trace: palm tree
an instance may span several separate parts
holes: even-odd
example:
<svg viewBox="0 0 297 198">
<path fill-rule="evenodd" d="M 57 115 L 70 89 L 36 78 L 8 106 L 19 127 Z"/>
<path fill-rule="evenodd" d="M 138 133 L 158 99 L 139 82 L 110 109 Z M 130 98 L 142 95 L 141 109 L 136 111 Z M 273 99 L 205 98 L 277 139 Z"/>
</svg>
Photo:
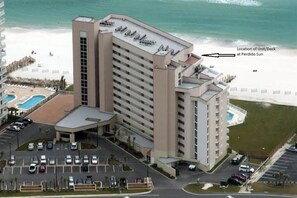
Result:
<svg viewBox="0 0 297 198">
<path fill-rule="evenodd" d="M 128 150 L 130 150 L 130 146 L 131 138 L 129 135 L 127 140 L 128 146 Z"/>
<path fill-rule="evenodd" d="M 290 180 L 289 179 L 289 175 L 284 173 L 282 171 L 276 172 L 271 175 L 276 179 L 276 183 L 274 184 L 278 185 L 282 185 L 284 186 L 286 181 Z"/>
<path fill-rule="evenodd" d="M 136 137 L 133 137 L 132 147 L 134 151 L 135 150 L 135 146 L 134 148 L 135 144 L 135 141 Z"/>
</svg>

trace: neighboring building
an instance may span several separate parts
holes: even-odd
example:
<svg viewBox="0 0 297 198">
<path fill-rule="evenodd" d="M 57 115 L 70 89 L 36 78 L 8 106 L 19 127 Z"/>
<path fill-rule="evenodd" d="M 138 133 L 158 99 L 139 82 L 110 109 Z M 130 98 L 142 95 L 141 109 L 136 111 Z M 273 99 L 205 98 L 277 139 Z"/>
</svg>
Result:
<svg viewBox="0 0 297 198">
<path fill-rule="evenodd" d="M 6 71 L 6 67 L 4 66 L 6 63 L 4 57 L 6 54 L 4 48 L 5 48 L 5 44 L 4 42 L 5 36 L 3 35 L 4 27 L 4 21 L 5 23 L 4 14 L 5 14 L 4 9 L 4 0 L 0 0 L 0 125 L 2 125 L 7 119 L 8 112 L 6 108 L 6 104 L 5 99 L 6 96 L 5 91 Z"/>
<path fill-rule="evenodd" d="M 158 162 L 180 160 L 197 162 L 199 169 L 209 170 L 227 154 L 228 143 L 227 114 L 228 95 L 227 90 L 228 86 L 218 80 L 221 74 L 203 66 L 201 57 L 192 53 L 193 48 L 192 44 L 124 15 L 109 15 L 99 21 L 89 17 L 78 17 L 73 20 L 73 49 L 75 106 L 85 105 L 90 107 L 99 108 L 101 112 L 108 112 L 116 114 L 116 125 L 121 137 L 121 131 L 129 131 L 134 140 L 140 147 L 144 142 L 146 149 L 141 152 L 152 153 L 152 158 Z"/>
</svg>

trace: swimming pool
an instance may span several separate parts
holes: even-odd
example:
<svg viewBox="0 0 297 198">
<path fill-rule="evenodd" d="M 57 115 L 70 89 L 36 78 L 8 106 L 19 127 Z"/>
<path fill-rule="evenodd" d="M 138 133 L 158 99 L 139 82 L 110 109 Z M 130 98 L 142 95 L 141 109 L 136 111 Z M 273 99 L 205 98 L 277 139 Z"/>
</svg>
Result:
<svg viewBox="0 0 297 198">
<path fill-rule="evenodd" d="M 230 122 L 233 118 L 234 114 L 233 114 L 229 112 L 227 112 L 227 121 Z"/>
<path fill-rule="evenodd" d="M 17 97 L 14 95 L 10 95 L 10 94 L 6 96 L 4 100 L 5 103 L 8 103 L 15 99 Z"/>
<path fill-rule="evenodd" d="M 46 98 L 45 96 L 41 95 L 36 95 L 34 96 L 33 96 L 28 100 L 25 102 L 21 104 L 18 104 L 18 108 L 21 108 L 27 110 L 33 107 L 39 103 L 44 99 Z"/>
</svg>

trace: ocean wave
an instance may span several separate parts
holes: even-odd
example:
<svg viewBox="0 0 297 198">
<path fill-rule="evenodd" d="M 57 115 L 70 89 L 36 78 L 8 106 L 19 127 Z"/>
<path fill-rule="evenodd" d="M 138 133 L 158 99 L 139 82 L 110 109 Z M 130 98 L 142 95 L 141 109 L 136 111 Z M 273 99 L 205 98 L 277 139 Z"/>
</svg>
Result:
<svg viewBox="0 0 297 198">
<path fill-rule="evenodd" d="M 219 4 L 227 4 L 231 5 L 246 6 L 251 6 L 255 7 L 263 5 L 262 4 L 262 2 L 255 0 L 180 0 L 183 1 L 191 2 L 198 1 L 202 1 L 210 3 Z M 163 1 L 165 0 L 161 0 L 159 1 Z"/>
<path fill-rule="evenodd" d="M 254 0 L 203 0 L 209 2 L 209 3 L 224 4 L 238 5 L 241 6 L 261 6 L 262 4 L 261 2 Z"/>
</svg>

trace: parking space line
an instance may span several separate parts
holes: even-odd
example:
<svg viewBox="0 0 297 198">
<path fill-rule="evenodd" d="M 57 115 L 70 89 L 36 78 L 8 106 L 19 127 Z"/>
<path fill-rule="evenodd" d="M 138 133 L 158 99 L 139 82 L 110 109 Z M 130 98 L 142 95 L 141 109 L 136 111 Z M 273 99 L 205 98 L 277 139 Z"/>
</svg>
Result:
<svg viewBox="0 0 297 198">
<path fill-rule="evenodd" d="M 15 136 L 15 134 L 5 133 L 0 137 L 6 136 L 10 136 L 11 137 Z"/>
<path fill-rule="evenodd" d="M 64 166 L 61 167 L 63 167 L 63 171 L 62 171 L 64 174 Z"/>
<path fill-rule="evenodd" d="M 105 167 L 105 173 L 106 171 L 106 165 Z"/>
<path fill-rule="evenodd" d="M 14 167 L 11 167 L 12 171 L 12 176 L 13 174 Z"/>
<path fill-rule="evenodd" d="M 96 173 L 98 173 L 98 166 L 96 166 Z"/>
<path fill-rule="evenodd" d="M 113 172 L 115 172 L 115 166 L 113 164 Z"/>
<path fill-rule="evenodd" d="M 73 166 L 71 164 L 71 174 L 73 171 Z"/>
<path fill-rule="evenodd" d="M 22 168 L 24 167 L 20 167 L 20 176 L 22 173 Z"/>
</svg>

